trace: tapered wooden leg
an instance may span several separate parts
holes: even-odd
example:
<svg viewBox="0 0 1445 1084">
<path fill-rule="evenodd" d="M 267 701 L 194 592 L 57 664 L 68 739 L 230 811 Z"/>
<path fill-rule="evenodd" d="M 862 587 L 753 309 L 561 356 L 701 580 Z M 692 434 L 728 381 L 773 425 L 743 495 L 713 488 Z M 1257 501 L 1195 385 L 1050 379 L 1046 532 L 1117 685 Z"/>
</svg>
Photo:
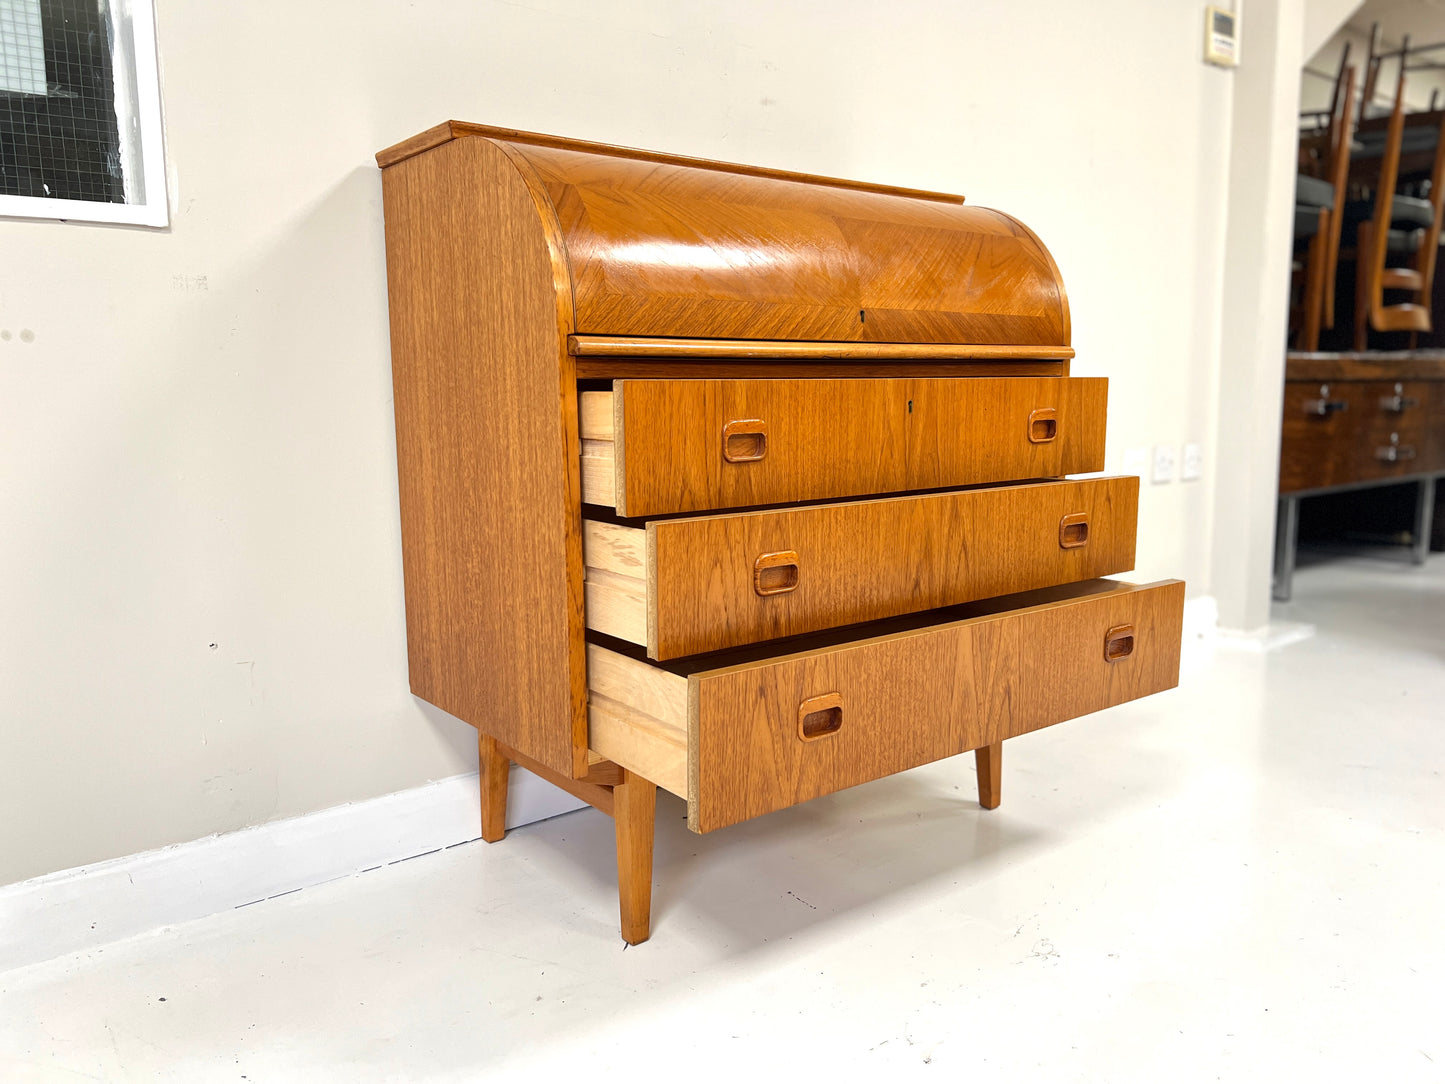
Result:
<svg viewBox="0 0 1445 1084">
<path fill-rule="evenodd" d="M 481 788 L 481 818 L 482 838 L 488 842 L 500 841 L 505 833 L 506 808 L 510 762 L 495 739 L 485 734 L 479 734 L 479 773 Z"/>
<path fill-rule="evenodd" d="M 981 747 L 975 751 L 980 805 L 986 809 L 993 809 L 999 806 L 1001 798 L 1001 781 L 1002 741 L 988 746 Z"/>
<path fill-rule="evenodd" d="M 613 788 L 613 810 L 615 828 L 622 939 L 633 945 L 646 941 L 650 935 L 650 908 L 652 884 L 654 827 L 656 802 L 656 785 L 628 771 L 622 781 Z"/>
</svg>

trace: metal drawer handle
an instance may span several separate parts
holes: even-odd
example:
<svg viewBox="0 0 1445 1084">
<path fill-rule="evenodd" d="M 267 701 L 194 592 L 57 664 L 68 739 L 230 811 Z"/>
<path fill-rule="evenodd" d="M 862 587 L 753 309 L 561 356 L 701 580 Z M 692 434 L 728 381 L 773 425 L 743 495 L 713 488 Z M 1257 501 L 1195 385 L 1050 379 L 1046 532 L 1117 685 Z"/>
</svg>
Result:
<svg viewBox="0 0 1445 1084">
<path fill-rule="evenodd" d="M 1104 647 L 1104 657 L 1107 662 L 1113 663 L 1132 656 L 1135 648 L 1135 627 L 1131 625 L 1121 625 L 1110 628 L 1105 634 Z"/>
<path fill-rule="evenodd" d="M 1030 442 L 1038 444 L 1047 443 L 1053 441 L 1057 435 L 1058 424 L 1056 408 L 1041 408 L 1033 411 L 1029 416 L 1028 429 L 1028 438 Z"/>
<path fill-rule="evenodd" d="M 1401 413 L 1408 409 L 1416 408 L 1419 404 L 1418 399 L 1398 394 L 1380 398 L 1379 403 L 1381 409 L 1388 412 Z"/>
<path fill-rule="evenodd" d="M 1066 549 L 1078 548 L 1087 544 L 1089 536 L 1088 513 L 1075 513 L 1064 516 L 1060 521 L 1059 534 L 1059 544 L 1061 548 Z"/>
<path fill-rule="evenodd" d="M 1348 410 L 1348 402 L 1343 400 L 1313 399 L 1304 401 L 1303 408 L 1306 415 L 1324 417 L 1336 412 L 1343 412 Z"/>
<path fill-rule="evenodd" d="M 757 594 L 764 597 L 788 593 L 797 588 L 800 576 L 798 553 L 790 550 L 762 554 L 754 561 L 754 587 Z"/>
<path fill-rule="evenodd" d="M 801 702 L 798 711 L 798 730 L 799 738 L 804 741 L 812 741 L 837 733 L 841 728 L 843 719 L 841 694 L 834 692 L 810 698 Z"/>
<path fill-rule="evenodd" d="M 1378 460 L 1391 463 L 1416 459 L 1416 449 L 1409 445 L 1391 445 L 1377 448 L 1375 454 Z"/>
<path fill-rule="evenodd" d="M 756 419 L 730 421 L 723 426 L 723 456 L 726 461 L 732 463 L 753 462 L 761 460 L 765 457 L 767 449 L 767 424 L 765 420 Z"/>
</svg>

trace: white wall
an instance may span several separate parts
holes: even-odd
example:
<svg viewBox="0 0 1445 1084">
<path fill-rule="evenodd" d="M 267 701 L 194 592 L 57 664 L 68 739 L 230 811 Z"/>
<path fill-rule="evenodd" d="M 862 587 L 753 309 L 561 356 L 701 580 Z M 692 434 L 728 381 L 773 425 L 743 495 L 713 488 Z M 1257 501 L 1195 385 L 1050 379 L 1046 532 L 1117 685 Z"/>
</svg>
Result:
<svg viewBox="0 0 1445 1084">
<path fill-rule="evenodd" d="M 1357 69 L 1357 93 L 1361 92 L 1365 76 L 1369 42 L 1368 30 L 1352 23 L 1338 30 L 1306 63 L 1301 85 L 1301 111 L 1327 110 L 1330 105 L 1334 78 L 1345 43 L 1350 46 L 1350 61 Z M 1432 91 L 1439 93 L 1439 102 L 1445 102 L 1445 71 L 1417 69 L 1408 73 L 1406 84 L 1406 109 L 1411 112 L 1428 110 Z M 1391 59 L 1382 63 L 1371 104 L 1370 115 L 1387 114 L 1393 106 L 1399 61 Z M 1387 40 L 1383 46 L 1384 52 L 1398 49 L 1399 41 Z M 1416 38 L 1416 45 L 1437 39 L 1427 34 L 1425 39 Z M 1445 53 L 1437 53 L 1423 59 L 1441 60 Z"/>
<path fill-rule="evenodd" d="M 1304 6 L 1301 50 L 1304 56 L 1312 56 L 1352 18 L 1361 5 L 1361 0 L 1306 0 Z"/>
<path fill-rule="evenodd" d="M 1111 376 L 1110 466 L 1127 446 L 1201 439 L 1212 464 L 1232 75 L 1200 62 L 1202 6 L 1193 0 L 1120 0 L 1107 9 L 1066 0 L 728 2 L 387 2 L 222 4 L 158 0 L 174 224 L 166 232 L 38 222 L 0 222 L 0 328 L 13 331 L 0 353 L 0 883 L 398 789 L 473 766 L 473 731 L 413 701 L 406 684 L 377 149 L 450 117 L 755 163 L 955 191 L 1019 215 L 1051 246 L 1071 291 L 1078 373 Z M 1193 594 L 1209 592 L 1212 469 L 1203 482 L 1144 488 L 1139 527 L 1140 577 L 1186 576 Z"/>
</svg>

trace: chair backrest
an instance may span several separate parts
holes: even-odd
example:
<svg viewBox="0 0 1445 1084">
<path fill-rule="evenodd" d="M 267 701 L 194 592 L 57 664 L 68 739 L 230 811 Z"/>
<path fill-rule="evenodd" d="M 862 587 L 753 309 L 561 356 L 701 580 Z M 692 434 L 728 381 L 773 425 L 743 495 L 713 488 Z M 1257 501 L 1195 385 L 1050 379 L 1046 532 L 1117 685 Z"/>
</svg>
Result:
<svg viewBox="0 0 1445 1084">
<path fill-rule="evenodd" d="M 1426 228 L 1417 255 L 1417 268 L 1422 278 L 1421 300 L 1423 304 L 1429 304 L 1432 293 L 1433 276 L 1436 265 L 1442 227 L 1442 212 L 1445 208 L 1445 116 L 1442 116 L 1439 124 L 1435 154 L 1431 177 L 1429 199 L 1433 213 L 1430 226 Z"/>
<path fill-rule="evenodd" d="M 1330 121 L 1328 173 L 1326 178 L 1333 185 L 1334 201 L 1328 225 L 1328 235 L 1325 239 L 1325 294 L 1322 317 L 1327 327 L 1334 327 L 1335 282 L 1341 239 L 1351 154 L 1355 125 L 1353 102 L 1356 74 L 1355 66 L 1342 67 L 1343 84 L 1338 76 Z M 1348 58 L 1348 43 L 1343 54 Z"/>
<path fill-rule="evenodd" d="M 1385 266 L 1389 231 L 1392 218 L 1394 190 L 1396 185 L 1404 126 L 1405 64 L 1400 64 L 1394 106 L 1389 120 L 1375 197 L 1369 264 L 1372 270 L 1375 291 L 1379 292 L 1378 273 Z"/>
<path fill-rule="evenodd" d="M 1367 61 L 1362 94 L 1359 107 L 1358 120 L 1363 122 L 1367 106 L 1373 101 L 1382 58 L 1378 55 L 1381 42 L 1381 30 L 1378 22 L 1372 23 L 1367 48 Z"/>
</svg>

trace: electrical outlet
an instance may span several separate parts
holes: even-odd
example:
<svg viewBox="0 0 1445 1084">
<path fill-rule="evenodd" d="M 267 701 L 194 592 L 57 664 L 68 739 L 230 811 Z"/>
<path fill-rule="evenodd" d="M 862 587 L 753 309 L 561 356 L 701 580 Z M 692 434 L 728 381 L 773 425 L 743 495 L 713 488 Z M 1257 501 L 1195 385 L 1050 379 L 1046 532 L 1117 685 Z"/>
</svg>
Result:
<svg viewBox="0 0 1445 1084">
<path fill-rule="evenodd" d="M 1126 475 L 1133 475 L 1143 478 L 1148 472 L 1148 462 L 1149 456 L 1148 449 L 1143 447 L 1136 447 L 1124 450 L 1122 461 L 1122 473 Z"/>
<path fill-rule="evenodd" d="M 1172 445 L 1155 445 L 1153 453 L 1152 480 L 1154 484 L 1166 484 L 1172 482 L 1174 476 L 1175 462 L 1175 450 Z"/>
<path fill-rule="evenodd" d="M 1181 481 L 1196 481 L 1202 477 L 1203 465 L 1203 453 L 1202 446 L 1196 442 L 1184 444 L 1181 467 Z"/>
</svg>

